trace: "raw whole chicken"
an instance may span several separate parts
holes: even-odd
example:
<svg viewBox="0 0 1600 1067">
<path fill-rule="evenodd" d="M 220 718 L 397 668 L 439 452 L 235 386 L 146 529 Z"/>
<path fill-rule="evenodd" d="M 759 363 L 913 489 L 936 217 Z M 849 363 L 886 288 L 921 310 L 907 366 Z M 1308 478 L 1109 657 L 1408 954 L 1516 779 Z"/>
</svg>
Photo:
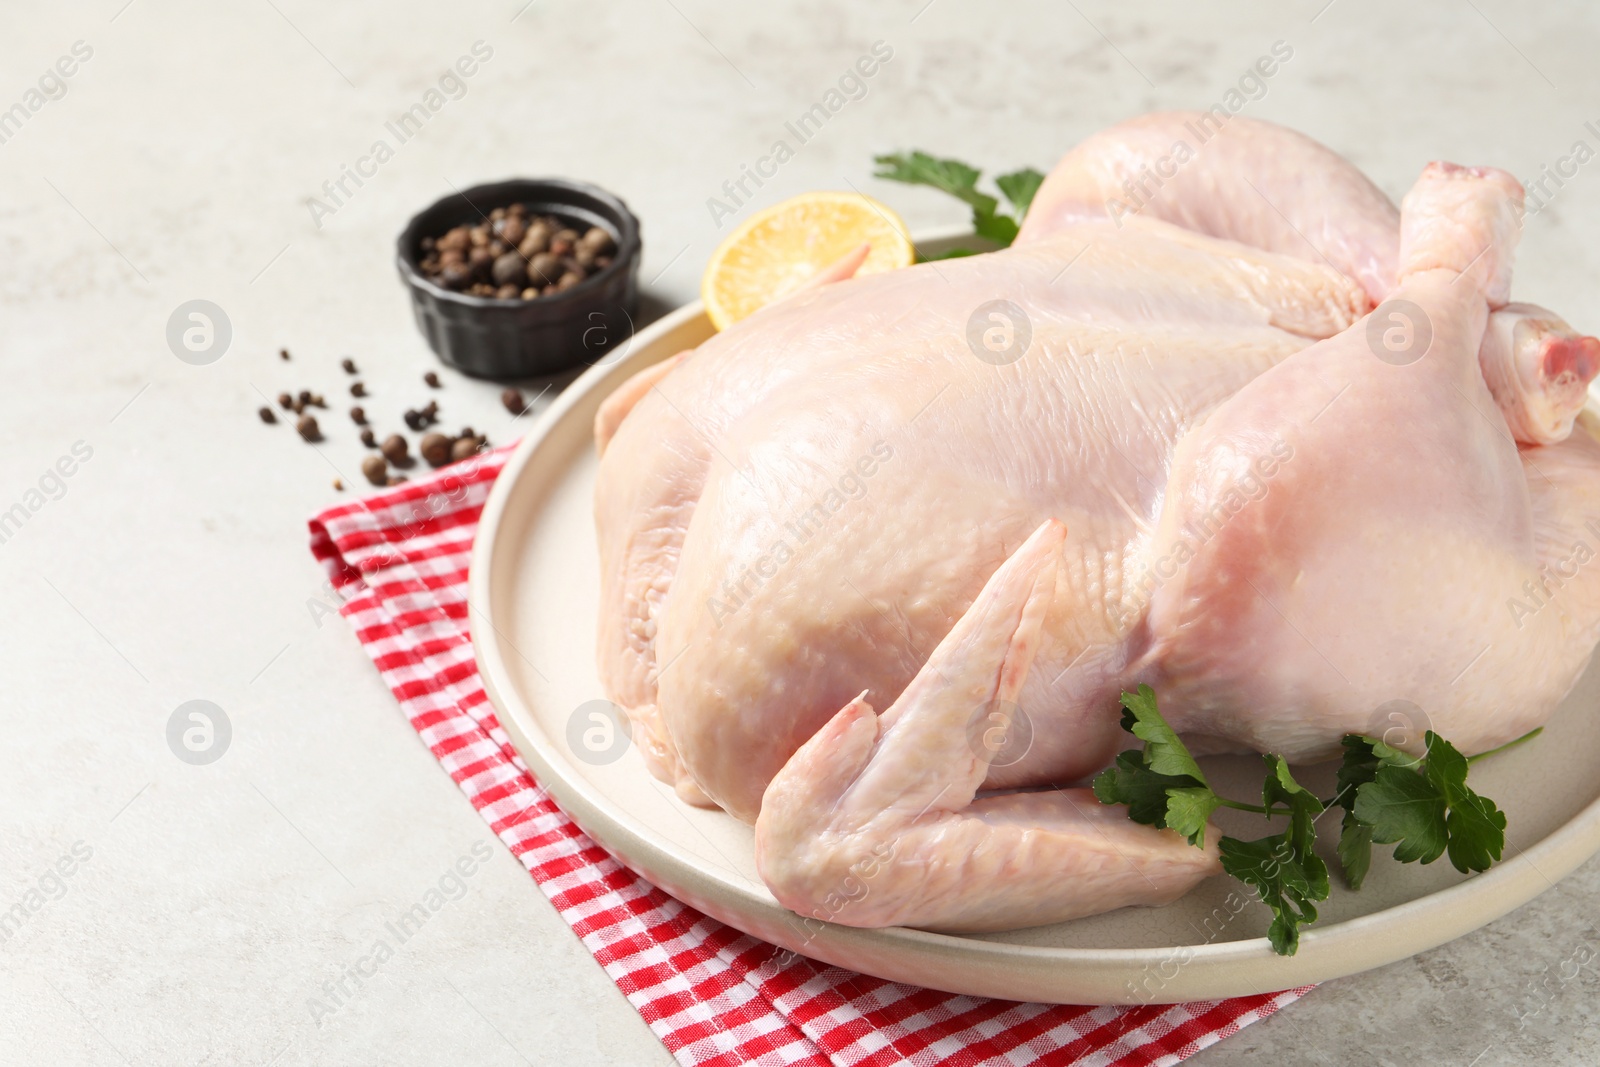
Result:
<svg viewBox="0 0 1600 1067">
<path fill-rule="evenodd" d="M 1044 182 L 1013 248 L 820 285 L 767 308 L 694 349 L 639 373 L 598 414 L 597 520 L 603 575 L 598 663 L 650 769 L 689 803 L 718 806 L 755 827 L 759 871 L 779 901 L 798 912 L 850 925 L 992 930 L 1049 923 L 1129 905 L 1167 903 L 1218 870 L 1215 828 L 1205 849 L 1100 805 L 1081 784 L 1123 748 L 1118 695 L 1148 682 L 1167 719 L 1197 751 L 1274 751 L 1297 763 L 1326 759 L 1395 699 L 1415 702 L 1438 732 L 1469 753 L 1515 738 L 1546 718 L 1583 671 L 1600 636 L 1600 566 L 1589 566 L 1600 524 L 1600 446 L 1578 415 L 1600 364 L 1600 345 L 1541 308 L 1507 302 L 1523 189 L 1504 171 L 1429 163 L 1399 208 L 1331 150 L 1275 125 L 1233 117 L 1172 171 L 1171 148 L 1213 117 L 1169 112 L 1125 122 L 1078 145 Z M 989 744 L 989 730 L 1027 734 L 1027 746 Z"/>
</svg>

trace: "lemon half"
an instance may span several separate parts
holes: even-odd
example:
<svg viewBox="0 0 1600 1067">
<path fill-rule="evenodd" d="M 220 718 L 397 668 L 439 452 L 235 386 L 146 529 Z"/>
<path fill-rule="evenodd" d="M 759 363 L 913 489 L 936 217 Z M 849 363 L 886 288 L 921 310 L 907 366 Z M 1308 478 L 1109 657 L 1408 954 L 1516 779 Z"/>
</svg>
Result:
<svg viewBox="0 0 1600 1067">
<path fill-rule="evenodd" d="M 815 275 L 865 243 L 872 247 L 858 274 L 878 273 L 911 265 L 916 255 L 904 222 L 889 208 L 862 194 L 840 192 L 810 192 L 781 202 L 754 214 L 731 233 L 713 252 L 702 279 L 701 294 L 709 318 L 719 331 L 795 291 Z"/>
</svg>

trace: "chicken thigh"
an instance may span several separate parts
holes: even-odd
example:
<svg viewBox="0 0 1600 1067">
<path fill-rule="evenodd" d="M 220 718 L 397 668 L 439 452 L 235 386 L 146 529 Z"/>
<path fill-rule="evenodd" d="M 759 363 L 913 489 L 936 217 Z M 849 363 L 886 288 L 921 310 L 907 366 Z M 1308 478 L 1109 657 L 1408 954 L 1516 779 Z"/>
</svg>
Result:
<svg viewBox="0 0 1600 1067">
<path fill-rule="evenodd" d="M 1415 701 L 1439 731 L 1470 751 L 1495 746 L 1542 720 L 1569 689 L 1600 639 L 1600 579 L 1587 567 L 1600 520 L 1600 444 L 1574 423 L 1600 362 L 1600 345 L 1538 307 L 1506 304 L 1522 191 L 1505 173 L 1430 164 L 1399 212 L 1348 163 L 1296 133 L 1236 118 L 1135 210 L 1105 201 L 1188 116 L 1167 114 L 1112 129 L 1070 153 L 1045 183 L 1013 248 L 833 283 L 784 300 L 622 387 L 597 418 L 602 682 L 627 713 L 646 765 L 690 803 L 715 804 L 756 827 L 758 867 L 779 901 L 803 914 L 849 924 L 998 930 L 1173 899 L 1218 869 L 1215 850 L 1132 822 L 1076 787 L 1122 747 L 1117 694 L 1148 681 L 1170 721 L 1198 747 L 1323 759 L 1392 699 Z"/>
</svg>

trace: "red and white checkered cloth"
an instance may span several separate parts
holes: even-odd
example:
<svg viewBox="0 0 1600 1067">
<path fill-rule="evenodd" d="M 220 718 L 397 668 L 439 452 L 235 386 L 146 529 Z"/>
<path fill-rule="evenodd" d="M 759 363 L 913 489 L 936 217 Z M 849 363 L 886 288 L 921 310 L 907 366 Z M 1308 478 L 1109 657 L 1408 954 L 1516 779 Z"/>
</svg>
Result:
<svg viewBox="0 0 1600 1067">
<path fill-rule="evenodd" d="M 698 913 L 634 874 L 583 834 L 532 777 L 499 723 L 479 679 L 469 638 L 466 587 L 470 552 L 482 505 L 512 446 L 321 513 L 310 522 L 311 548 L 345 599 L 342 610 L 419 735 L 674 1056 L 684 1065 L 883 1065 L 1082 1064 L 1139 1067 L 1174 1064 L 1303 995 L 1310 989 L 1167 1007 L 1063 1006 L 986 1000 L 888 982 L 800 958 Z"/>
</svg>

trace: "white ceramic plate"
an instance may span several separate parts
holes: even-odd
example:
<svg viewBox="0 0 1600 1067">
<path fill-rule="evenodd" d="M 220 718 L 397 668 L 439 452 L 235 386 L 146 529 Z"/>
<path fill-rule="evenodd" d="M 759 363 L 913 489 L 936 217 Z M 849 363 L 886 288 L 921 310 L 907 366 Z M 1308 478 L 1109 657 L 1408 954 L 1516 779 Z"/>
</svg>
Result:
<svg viewBox="0 0 1600 1067">
<path fill-rule="evenodd" d="M 1292 959 L 1275 956 L 1264 937 L 1270 915 L 1228 877 L 1212 878 L 1175 904 L 1156 909 L 1128 909 L 1067 923 L 995 935 L 955 936 L 900 928 L 865 930 L 800 921 L 776 902 L 755 873 L 752 830 L 722 813 L 689 808 L 648 774 L 634 749 L 601 766 L 576 756 L 568 740 L 569 722 L 580 705 L 603 697 L 594 662 L 599 575 L 591 502 L 597 462 L 591 438 L 592 419 L 602 399 L 636 371 L 701 342 L 713 332 L 698 303 L 684 307 L 642 331 L 624 351 L 584 373 L 535 421 L 491 490 L 475 545 L 470 580 L 474 646 L 483 679 L 503 724 L 536 776 L 580 827 L 628 866 L 686 903 L 743 931 L 816 959 L 877 976 L 966 994 L 1058 1003 L 1166 1003 L 1274 991 L 1338 977 L 1399 960 L 1477 929 L 1540 894 L 1600 848 L 1600 673 L 1591 668 L 1537 741 L 1473 767 L 1473 785 L 1500 804 L 1509 817 L 1506 860 L 1484 875 L 1461 877 L 1443 860 L 1423 868 L 1377 857 L 1363 891 L 1351 894 L 1338 883 Z M 1259 790 L 1260 764 L 1255 758 L 1229 757 L 1203 760 L 1212 780 L 1237 797 Z M 1270 831 L 1253 816 L 1224 811 L 1223 829 L 1253 837 Z M 1334 768 L 1325 766 L 1296 773 L 1328 795 Z"/>
</svg>

